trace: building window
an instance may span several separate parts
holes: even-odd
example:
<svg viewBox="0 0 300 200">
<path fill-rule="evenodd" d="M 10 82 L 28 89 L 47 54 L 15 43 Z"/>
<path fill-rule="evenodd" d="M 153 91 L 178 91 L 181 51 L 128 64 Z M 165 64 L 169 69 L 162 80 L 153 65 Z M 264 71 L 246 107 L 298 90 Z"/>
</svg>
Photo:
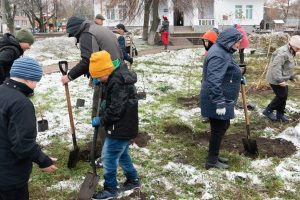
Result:
<svg viewBox="0 0 300 200">
<path fill-rule="evenodd" d="M 253 10 L 253 6 L 251 5 L 247 5 L 246 8 L 246 19 L 252 19 Z"/>
<path fill-rule="evenodd" d="M 200 21 L 199 19 L 199 24 L 205 26 L 214 26 L 214 19 L 201 19 Z"/>
<path fill-rule="evenodd" d="M 235 5 L 235 18 L 238 19 L 242 19 L 242 13 L 243 15 L 242 10 L 242 5 Z"/>
<path fill-rule="evenodd" d="M 118 6 L 118 8 L 119 20 L 124 20 L 127 16 L 127 11 L 125 6 Z"/>
<path fill-rule="evenodd" d="M 107 19 L 115 20 L 115 9 L 114 8 L 110 8 L 106 10 L 106 13 Z"/>
<path fill-rule="evenodd" d="M 27 20 L 22 20 L 22 26 L 27 26 Z"/>
</svg>

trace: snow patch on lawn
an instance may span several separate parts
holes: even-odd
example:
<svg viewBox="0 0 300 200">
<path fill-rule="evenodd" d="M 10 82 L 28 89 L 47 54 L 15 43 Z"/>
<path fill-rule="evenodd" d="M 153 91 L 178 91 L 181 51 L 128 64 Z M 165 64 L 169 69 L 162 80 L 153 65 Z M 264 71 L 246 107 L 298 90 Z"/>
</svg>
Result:
<svg viewBox="0 0 300 200">
<path fill-rule="evenodd" d="M 51 186 L 46 189 L 49 190 L 69 190 L 78 191 L 80 187 L 80 186 L 82 183 L 81 181 L 67 180 L 63 180 L 65 181 L 61 181 L 56 184 Z"/>
</svg>

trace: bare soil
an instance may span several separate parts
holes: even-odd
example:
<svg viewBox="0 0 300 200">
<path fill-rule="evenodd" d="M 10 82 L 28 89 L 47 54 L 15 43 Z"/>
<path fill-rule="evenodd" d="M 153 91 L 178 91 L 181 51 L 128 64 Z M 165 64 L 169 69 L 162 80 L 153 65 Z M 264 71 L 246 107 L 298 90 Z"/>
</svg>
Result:
<svg viewBox="0 0 300 200">
<path fill-rule="evenodd" d="M 295 153 L 296 149 L 292 142 L 287 141 L 283 139 L 273 139 L 267 138 L 255 137 L 250 139 L 256 140 L 259 152 L 259 157 L 277 157 L 282 158 L 287 157 Z M 176 125 L 169 125 L 165 127 L 165 133 L 178 137 L 191 140 L 197 143 L 200 143 L 206 146 L 208 146 L 210 135 L 209 131 L 205 132 L 198 133 L 194 133 L 188 126 L 182 125 L 174 124 Z M 242 138 L 245 138 L 245 134 L 234 134 L 226 133 L 223 139 L 221 147 L 223 149 L 233 153 L 243 154 L 246 156 L 250 156 L 245 152 L 243 147 Z"/>
</svg>

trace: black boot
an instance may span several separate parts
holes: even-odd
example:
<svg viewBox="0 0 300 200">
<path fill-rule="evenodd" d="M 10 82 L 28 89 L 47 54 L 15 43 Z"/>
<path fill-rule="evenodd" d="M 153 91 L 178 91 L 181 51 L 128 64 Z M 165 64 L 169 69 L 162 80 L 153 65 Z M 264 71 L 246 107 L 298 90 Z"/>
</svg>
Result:
<svg viewBox="0 0 300 200">
<path fill-rule="evenodd" d="M 272 110 L 268 107 L 263 111 L 263 115 L 264 115 L 270 119 L 270 120 L 275 121 L 277 120 L 276 116 L 274 115 L 273 110 Z"/>
<path fill-rule="evenodd" d="M 224 164 L 228 164 L 229 160 L 228 158 L 220 157 L 218 157 L 218 161 Z"/>
<path fill-rule="evenodd" d="M 229 167 L 228 165 L 223 163 L 219 162 L 219 159 L 216 163 L 212 163 L 206 162 L 205 167 L 207 170 L 211 168 L 226 169 L 230 168 Z"/>
<path fill-rule="evenodd" d="M 276 116 L 276 117 L 278 121 L 287 122 L 289 121 L 289 118 L 285 115 L 283 115 L 285 114 L 277 111 Z"/>
</svg>

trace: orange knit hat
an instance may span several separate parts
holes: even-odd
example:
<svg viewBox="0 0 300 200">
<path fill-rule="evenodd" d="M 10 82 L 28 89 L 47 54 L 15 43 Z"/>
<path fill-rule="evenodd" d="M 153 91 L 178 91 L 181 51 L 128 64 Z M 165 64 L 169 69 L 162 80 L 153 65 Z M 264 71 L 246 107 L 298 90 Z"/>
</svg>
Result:
<svg viewBox="0 0 300 200">
<path fill-rule="evenodd" d="M 92 78 L 98 78 L 106 76 L 108 76 L 113 72 L 114 68 L 114 66 L 112 62 L 110 54 L 107 51 L 103 50 L 101 51 L 95 52 L 91 54 L 90 60 L 89 71 Z"/>
<path fill-rule="evenodd" d="M 215 43 L 217 39 L 218 36 L 216 32 L 212 31 L 208 30 L 210 31 L 205 32 L 203 36 L 201 38 L 209 41 L 213 43 Z"/>
</svg>

